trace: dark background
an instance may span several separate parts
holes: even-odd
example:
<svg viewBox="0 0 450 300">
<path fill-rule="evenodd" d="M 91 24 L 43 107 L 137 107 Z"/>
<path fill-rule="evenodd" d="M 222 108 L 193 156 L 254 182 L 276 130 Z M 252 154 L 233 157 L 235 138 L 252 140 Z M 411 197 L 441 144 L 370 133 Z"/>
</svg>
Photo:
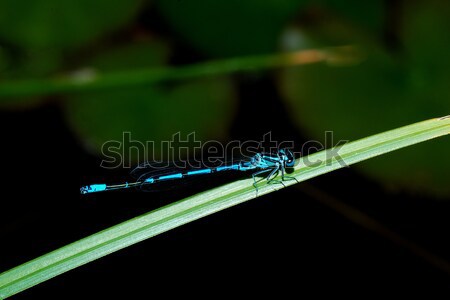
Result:
<svg viewBox="0 0 450 300">
<path fill-rule="evenodd" d="M 430 194 L 404 190 L 390 190 L 382 183 L 364 174 L 365 166 L 362 162 L 360 168 L 345 168 L 267 195 L 196 221 L 119 251 L 59 276 L 14 296 L 18 299 L 46 298 L 151 297 L 160 293 L 164 296 L 270 296 L 302 296 L 308 293 L 315 295 L 369 295 L 395 292 L 405 294 L 428 293 L 449 293 L 450 247 L 448 240 L 450 202 Z M 142 193 L 134 191 L 114 192 L 79 196 L 79 186 L 95 182 L 100 178 L 120 178 L 127 175 L 127 170 L 106 170 L 99 167 L 102 158 L 86 150 L 82 140 L 67 123 L 61 96 L 49 96 L 41 104 L 17 109 L 7 108 L 0 110 L 0 127 L 2 131 L 2 186 L 0 230 L 1 242 L 0 271 L 4 271 L 77 240 L 196 192 L 220 184 L 220 179 L 203 182 L 193 188 L 159 193 Z M 264 133 L 271 131 L 274 140 L 295 140 L 297 148 L 312 137 L 293 122 L 271 72 L 232 75 L 236 86 L 238 102 L 229 133 L 229 140 L 259 140 Z M 212 58 L 178 37 L 156 11 L 149 9 L 142 12 L 135 22 L 145 29 L 149 28 L 161 35 L 175 36 L 176 47 L 170 63 L 183 64 Z M 388 48 L 395 49 L 399 47 L 395 31 L 388 31 L 383 37 Z M 128 31 L 116 33 L 113 40 L 120 40 L 128 35 Z M 396 4 L 389 12 L 396 17 Z M 270 123 L 260 117 L 269 115 Z M 383 162 L 383 158 L 375 158 L 375 162 Z"/>
</svg>

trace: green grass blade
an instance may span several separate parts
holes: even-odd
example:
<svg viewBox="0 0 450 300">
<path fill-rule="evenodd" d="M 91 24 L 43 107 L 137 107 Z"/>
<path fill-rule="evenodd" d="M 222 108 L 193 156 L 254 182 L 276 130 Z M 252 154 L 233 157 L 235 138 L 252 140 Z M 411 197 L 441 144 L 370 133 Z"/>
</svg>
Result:
<svg viewBox="0 0 450 300">
<path fill-rule="evenodd" d="M 252 186 L 252 179 L 245 179 L 213 189 L 166 206 L 115 226 L 56 250 L 10 270 L 0 274 L 0 298 L 6 298 L 67 271 L 146 239 L 221 210 L 257 197 L 255 190 Z M 344 163 L 349 165 L 398 149 L 441 136 L 450 134 L 450 117 L 444 117 L 425 121 L 396 129 L 349 143 L 341 147 L 338 152 L 342 160 L 332 157 L 333 150 L 331 149 L 307 156 L 309 162 L 317 162 L 314 166 L 305 166 L 305 159 L 298 165 L 292 175 L 300 182 L 343 167 Z M 282 185 L 260 183 L 258 197 L 283 187 Z M 295 180 L 285 181 L 285 186 L 296 184 Z"/>
</svg>

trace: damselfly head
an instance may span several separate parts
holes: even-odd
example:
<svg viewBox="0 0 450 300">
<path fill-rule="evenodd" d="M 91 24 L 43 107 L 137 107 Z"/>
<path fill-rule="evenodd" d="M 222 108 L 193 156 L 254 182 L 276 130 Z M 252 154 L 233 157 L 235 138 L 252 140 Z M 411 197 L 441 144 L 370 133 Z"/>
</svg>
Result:
<svg viewBox="0 0 450 300">
<path fill-rule="evenodd" d="M 289 167 L 294 167 L 295 163 L 295 159 L 294 155 L 291 150 L 287 149 L 280 149 L 279 152 L 280 157 L 282 158 L 285 163 L 285 166 L 291 168 Z"/>
</svg>

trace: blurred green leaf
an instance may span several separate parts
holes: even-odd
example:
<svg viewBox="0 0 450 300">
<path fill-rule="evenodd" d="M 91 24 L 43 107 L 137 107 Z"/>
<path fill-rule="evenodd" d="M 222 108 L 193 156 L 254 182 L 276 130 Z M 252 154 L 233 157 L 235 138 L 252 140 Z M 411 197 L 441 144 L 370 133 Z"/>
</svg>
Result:
<svg viewBox="0 0 450 300">
<path fill-rule="evenodd" d="M 349 23 L 363 27 L 363 28 L 372 32 L 380 32 L 384 23 L 385 1 L 379 0 L 368 0 L 364 1 L 356 0 L 348 0 L 344 1 L 340 0 L 311 0 L 311 6 L 315 7 L 333 14 Z M 322 20 L 326 22 L 328 20 Z"/>
<path fill-rule="evenodd" d="M 4 78 L 5 77 L 4 75 L 5 71 L 8 69 L 11 60 L 10 55 L 4 48 L 0 46 L 0 79 Z"/>
<path fill-rule="evenodd" d="M 47 76 L 60 68 L 62 64 L 62 56 L 59 51 L 37 50 L 22 51 L 20 55 L 14 54 L 9 48 L 0 46 L 0 80 L 4 85 L 6 81 L 11 81 L 12 79 L 35 78 L 43 76 Z M 11 109 L 23 108 L 38 105 L 43 101 L 42 97 L 33 96 L 29 97 L 16 97 L 1 97 L 0 108 Z"/>
<path fill-rule="evenodd" d="M 243 1 L 235 0 L 218 0 L 214 1 L 200 0 L 181 1 L 177 0 L 157 0 L 157 7 L 170 26 L 184 38 L 194 47 L 212 56 L 230 56 L 269 53 L 275 50 L 281 30 L 308 0 L 268 0 L 264 1 L 252 0 Z"/>
<path fill-rule="evenodd" d="M 438 63 L 444 55 L 436 55 L 435 47 L 444 42 L 449 48 L 448 37 L 439 25 L 444 16 L 436 17 L 436 22 L 427 23 L 428 30 L 410 41 L 424 43 L 432 49 L 431 54 L 425 51 L 426 47 L 418 46 L 421 50 L 416 49 L 412 43 L 407 53 L 415 53 L 408 64 L 380 50 L 360 48 L 366 53 L 366 60 L 359 64 L 342 65 L 312 64 L 293 69 L 282 70 L 279 82 L 292 116 L 298 126 L 314 139 L 323 140 L 324 131 L 333 130 L 335 139 L 352 139 L 423 118 L 446 113 L 450 110 L 450 89 L 448 85 L 449 71 L 445 64 Z M 385 158 L 372 160 L 361 165 L 361 170 L 396 189 L 420 190 L 442 196 L 450 194 L 450 187 L 446 181 L 447 165 L 442 160 L 450 150 L 450 145 L 445 143 L 433 143 L 391 154 Z M 419 24 L 419 28 L 404 30 L 408 32 L 422 32 L 426 30 Z M 416 17 L 420 17 L 425 13 L 418 8 Z M 423 21 L 407 23 L 413 25 Z M 430 72 L 436 76 L 429 77 Z M 446 14 L 446 9 L 440 12 Z M 431 148 L 434 154 L 430 156 Z M 361 124 L 356 127 L 352 124 Z M 436 15 L 441 14 L 435 10 Z M 388 166 L 390 171 L 385 171 Z"/>
<path fill-rule="evenodd" d="M 145 0 L 91 0 L 68 1 L 64 0 L 31 0 L 25 1 L 3 0 L 0 3 L 0 38 L 2 43 L 6 44 L 3 53 L 7 49 L 14 54 L 14 58 L 8 57 L 0 57 L 0 77 L 9 79 L 24 78 L 38 78 L 48 76 L 62 69 L 65 62 L 64 57 L 68 50 L 74 48 L 82 46 L 105 34 L 113 32 L 128 22 L 136 15 Z M 3 98 L 0 104 L 2 108 L 21 108 L 39 104 L 43 99 L 39 97 L 16 97 L 12 98 Z"/>
<path fill-rule="evenodd" d="M 411 60 L 416 64 L 422 66 L 428 65 L 447 70 L 450 62 L 447 58 L 450 47 L 450 2 L 446 1 L 439 1 L 432 0 L 425 2 L 416 1 L 404 6 L 404 15 L 401 20 L 401 35 L 406 53 Z"/>
<path fill-rule="evenodd" d="M 59 49 L 79 46 L 103 34 L 111 32 L 132 19 L 142 5 L 143 0 L 80 0 L 76 1 L 64 0 L 29 0 L 25 1 L 3 0 L 0 3 L 0 37 L 5 40 L 17 46 L 29 48 Z"/>
<path fill-rule="evenodd" d="M 405 56 L 410 65 L 410 70 L 409 77 L 411 88 L 411 92 L 418 94 L 428 102 L 433 102 L 433 105 L 440 106 L 444 109 L 448 107 L 450 92 L 449 81 L 450 83 L 450 60 L 448 56 L 450 52 L 450 2 L 446 1 L 433 1 L 423 2 L 414 2 L 404 6 L 405 12 L 402 18 L 401 31 L 401 35 L 402 41 L 405 47 Z"/>
<path fill-rule="evenodd" d="M 204 80 L 187 80 L 182 83 L 167 85 L 131 87 L 111 91 L 95 92 L 73 96 L 65 105 L 67 116 L 72 126 L 88 148 L 98 154 L 104 142 L 111 140 L 122 141 L 123 132 L 131 132 L 131 139 L 143 142 L 148 141 L 154 141 L 156 146 L 156 157 L 161 150 L 159 146 L 161 141 L 170 139 L 173 134 L 181 131 L 181 137 L 185 138 L 187 134 L 195 131 L 197 139 L 218 139 L 225 138 L 234 112 L 235 101 L 233 83 L 226 77 L 212 77 Z M 97 57 L 88 66 L 95 70 L 108 71 L 115 71 L 125 69 L 154 67 L 162 65 L 167 61 L 168 47 L 163 44 L 154 42 L 144 43 L 112 50 Z"/>
</svg>

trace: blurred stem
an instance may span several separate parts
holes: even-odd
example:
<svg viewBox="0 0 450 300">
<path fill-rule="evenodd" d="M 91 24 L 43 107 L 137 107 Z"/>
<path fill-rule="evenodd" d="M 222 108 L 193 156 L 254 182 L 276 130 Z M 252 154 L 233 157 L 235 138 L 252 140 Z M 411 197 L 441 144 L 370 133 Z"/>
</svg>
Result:
<svg viewBox="0 0 450 300">
<path fill-rule="evenodd" d="M 95 70 L 82 70 L 63 77 L 53 78 L 6 81 L 0 82 L 0 97 L 42 96 L 56 94 L 62 94 L 103 90 L 110 90 L 114 88 L 121 88 L 141 86 L 163 82 L 180 80 L 193 78 L 228 74 L 237 72 L 256 71 L 273 68 L 286 67 L 321 62 L 331 62 L 342 61 L 347 62 L 355 57 L 354 47 L 348 46 L 323 49 L 316 49 L 277 54 L 241 57 L 205 62 L 183 66 L 158 68 L 104 73 L 100 73 Z"/>
</svg>

